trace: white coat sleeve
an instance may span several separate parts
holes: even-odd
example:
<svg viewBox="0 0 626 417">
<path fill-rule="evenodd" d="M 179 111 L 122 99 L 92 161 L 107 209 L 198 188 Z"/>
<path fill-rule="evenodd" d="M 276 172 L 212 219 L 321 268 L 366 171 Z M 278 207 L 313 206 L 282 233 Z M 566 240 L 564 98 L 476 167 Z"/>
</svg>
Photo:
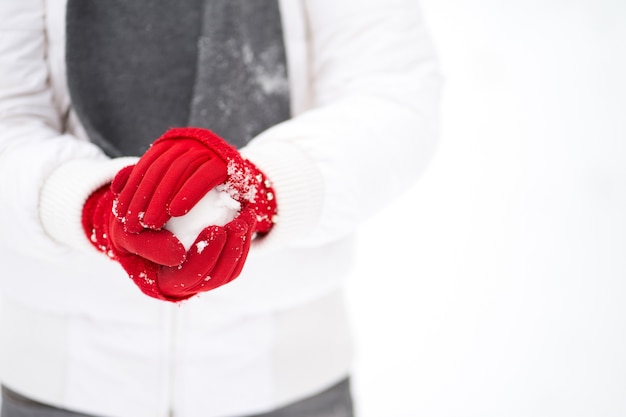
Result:
<svg viewBox="0 0 626 417">
<path fill-rule="evenodd" d="M 81 207 L 90 193 L 111 178 L 121 165 L 128 165 L 128 161 L 115 161 L 108 158 L 94 145 L 65 133 L 63 111 L 54 100 L 50 84 L 45 26 L 44 4 L 43 0 L 0 1 L 0 245 L 37 257 L 61 262 L 65 261 L 64 254 L 73 253 L 75 249 L 93 250 L 81 229 Z"/>
<path fill-rule="evenodd" d="M 312 108 L 264 132 L 252 141 L 243 152 L 274 181 L 279 209 L 278 221 L 274 229 L 259 246 L 306 246 L 322 244 L 349 234 L 362 222 L 409 188 L 417 179 L 433 155 L 436 146 L 441 80 L 437 60 L 416 0 L 309 0 L 304 2 L 307 16 L 311 80 L 314 95 Z"/>
</svg>

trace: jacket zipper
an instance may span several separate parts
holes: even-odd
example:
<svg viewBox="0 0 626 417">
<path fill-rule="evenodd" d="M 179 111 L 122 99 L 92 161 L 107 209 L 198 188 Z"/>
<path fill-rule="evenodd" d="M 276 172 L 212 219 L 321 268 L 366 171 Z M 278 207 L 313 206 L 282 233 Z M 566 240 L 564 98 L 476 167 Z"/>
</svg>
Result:
<svg viewBox="0 0 626 417">
<path fill-rule="evenodd" d="M 174 402 L 174 385 L 175 381 L 176 343 L 178 329 L 177 322 L 177 305 L 170 303 L 167 313 L 167 340 L 168 345 L 167 352 L 167 386 L 167 403 L 168 411 L 167 413 L 168 417 L 175 417 Z"/>
</svg>

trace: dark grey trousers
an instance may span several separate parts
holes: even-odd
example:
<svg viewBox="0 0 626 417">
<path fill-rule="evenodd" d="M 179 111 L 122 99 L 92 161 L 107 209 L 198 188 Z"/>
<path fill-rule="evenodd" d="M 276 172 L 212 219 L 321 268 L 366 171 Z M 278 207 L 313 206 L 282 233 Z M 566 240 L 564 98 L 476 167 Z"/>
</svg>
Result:
<svg viewBox="0 0 626 417">
<path fill-rule="evenodd" d="M 250 416 L 248 417 L 353 417 L 353 408 L 349 380 L 347 379 L 321 393 L 292 404 L 272 412 Z M 2 386 L 2 407 L 0 417 L 94 417 L 91 416 L 53 407 L 31 400 Z"/>
</svg>

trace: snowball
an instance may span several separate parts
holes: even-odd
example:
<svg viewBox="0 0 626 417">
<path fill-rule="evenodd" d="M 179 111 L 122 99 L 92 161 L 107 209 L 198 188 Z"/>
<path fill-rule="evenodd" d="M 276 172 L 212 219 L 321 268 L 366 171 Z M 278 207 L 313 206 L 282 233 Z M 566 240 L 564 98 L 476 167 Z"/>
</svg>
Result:
<svg viewBox="0 0 626 417">
<path fill-rule="evenodd" d="M 179 217 L 173 217 L 166 223 L 165 228 L 173 233 L 181 242 L 187 251 L 191 248 L 199 233 L 208 226 L 213 225 L 222 226 L 226 224 L 236 217 L 241 207 L 240 203 L 232 198 L 226 191 L 220 191 L 213 189 L 206 194 L 187 214 Z"/>
</svg>

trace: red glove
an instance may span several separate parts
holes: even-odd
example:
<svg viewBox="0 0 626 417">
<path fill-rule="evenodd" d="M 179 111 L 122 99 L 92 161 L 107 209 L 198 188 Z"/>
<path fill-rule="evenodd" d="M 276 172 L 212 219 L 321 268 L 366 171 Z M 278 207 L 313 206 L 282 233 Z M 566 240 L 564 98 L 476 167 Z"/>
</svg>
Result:
<svg viewBox="0 0 626 417">
<path fill-rule="evenodd" d="M 114 195 L 107 184 L 93 193 L 83 207 L 82 222 L 84 230 L 91 243 L 99 250 L 120 264 L 139 288 L 147 295 L 161 299 L 169 299 L 161 293 L 156 284 L 157 274 L 162 265 L 173 266 L 182 264 L 186 257 L 185 249 L 178 239 L 170 232 L 166 230 L 145 230 L 137 234 L 132 234 L 125 231 L 123 225 L 114 217 L 112 210 Z M 124 169 L 120 173 L 129 173 L 129 169 Z M 141 256 L 136 255 L 141 252 Z"/>
<path fill-rule="evenodd" d="M 234 219 L 224 226 L 209 226 L 201 232 L 187 253 L 187 258 L 181 266 L 175 267 L 162 267 L 158 270 L 157 279 L 158 289 L 169 299 L 178 300 L 188 298 L 200 292 L 210 291 L 231 281 L 239 276 L 246 260 L 256 225 L 255 214 L 249 209 L 242 212 Z"/>
<path fill-rule="evenodd" d="M 111 189 L 117 196 L 114 206 L 115 215 L 129 233 L 139 232 L 145 228 L 160 230 L 171 217 L 185 215 L 207 193 L 216 186 L 228 192 L 230 196 L 241 204 L 241 210 L 237 217 L 224 226 L 210 226 L 202 231 L 188 253 L 186 261 L 178 267 L 163 267 L 158 269 L 157 278 L 158 286 L 163 295 L 171 299 L 183 299 L 202 291 L 208 291 L 229 282 L 240 274 L 246 259 L 251 242 L 255 234 L 265 234 L 272 228 L 277 209 L 271 184 L 260 170 L 242 157 L 236 149 L 208 130 L 196 128 L 179 128 L 168 131 L 151 146 L 130 173 L 121 171 L 113 182 Z M 137 254 L 143 256 L 142 249 L 138 248 Z"/>
<path fill-rule="evenodd" d="M 217 186 L 222 184 L 231 197 L 241 203 L 243 209 L 249 208 L 255 212 L 258 222 L 255 232 L 266 233 L 271 229 L 277 209 L 271 184 L 262 172 L 249 161 L 245 160 L 236 149 L 210 131 L 198 128 L 178 128 L 170 130 L 154 142 L 129 175 L 118 175 L 113 182 L 112 189 L 116 195 L 115 214 L 125 225 L 127 231 L 137 233 L 144 228 L 161 229 L 172 216 L 181 216 L 187 213 L 204 195 Z"/>
</svg>

